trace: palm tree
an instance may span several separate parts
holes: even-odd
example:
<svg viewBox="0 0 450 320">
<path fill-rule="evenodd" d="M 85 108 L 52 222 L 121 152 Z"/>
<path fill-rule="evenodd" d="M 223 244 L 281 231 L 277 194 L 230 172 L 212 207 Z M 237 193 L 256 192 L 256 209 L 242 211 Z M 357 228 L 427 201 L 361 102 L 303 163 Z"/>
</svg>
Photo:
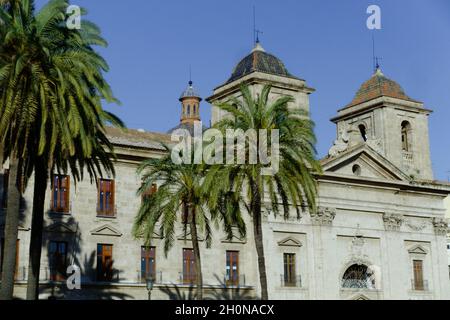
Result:
<svg viewBox="0 0 450 320">
<path fill-rule="evenodd" d="M 198 301 L 203 299 L 203 280 L 199 242 L 199 233 L 204 234 L 207 248 L 211 246 L 212 236 L 211 223 L 215 222 L 217 227 L 220 221 L 228 238 L 232 237 L 231 221 L 235 219 L 240 227 L 239 232 L 244 235 L 243 221 L 237 217 L 226 217 L 226 211 L 219 204 L 212 210 L 208 210 L 208 192 L 203 185 L 205 166 L 201 164 L 173 164 L 170 154 L 170 149 L 166 146 L 166 150 L 169 154 L 161 159 L 150 159 L 143 162 L 138 169 L 138 174 L 143 175 L 143 182 L 138 192 L 144 198 L 134 223 L 133 234 L 136 238 L 144 238 L 146 245 L 150 245 L 153 235 L 158 223 L 160 223 L 160 231 L 164 238 L 164 251 L 166 255 L 173 245 L 176 235 L 175 225 L 179 220 L 184 226 L 184 236 L 186 240 L 189 228 L 195 261 L 197 296 Z M 156 192 L 148 193 L 156 183 L 160 183 Z"/>
<path fill-rule="evenodd" d="M 270 86 L 264 86 L 260 94 L 254 99 L 247 86 L 241 86 L 242 99 L 235 98 L 216 106 L 230 115 L 224 118 L 213 126 L 225 134 L 227 129 L 240 130 L 244 131 L 266 129 L 270 135 L 274 129 L 279 130 L 279 170 L 271 175 L 263 175 L 264 165 L 259 161 L 255 164 L 250 164 L 247 157 L 246 164 L 217 165 L 210 169 L 204 183 L 206 189 L 219 191 L 209 191 L 212 196 L 220 196 L 220 192 L 232 192 L 236 195 L 230 198 L 235 203 L 231 206 L 243 206 L 252 217 L 254 238 L 257 255 L 262 300 L 268 299 L 268 295 L 262 226 L 262 215 L 264 206 L 273 211 L 275 215 L 279 214 L 281 206 L 285 219 L 289 218 L 291 206 L 295 209 L 298 219 L 301 213 L 300 208 L 304 209 L 315 210 L 317 189 L 314 174 L 321 172 L 320 164 L 315 157 L 315 136 L 313 130 L 313 123 L 306 112 L 287 107 L 294 98 L 287 96 L 280 97 L 273 102 L 269 102 Z M 242 152 L 248 155 L 251 147 L 258 148 L 261 137 L 256 136 L 256 141 L 251 141 L 242 149 L 233 150 L 235 154 Z"/>
<path fill-rule="evenodd" d="M 43 220 L 45 193 L 48 183 L 49 173 L 56 169 L 65 172 L 70 169 L 75 180 L 82 179 L 84 170 L 91 176 L 91 180 L 103 171 L 114 173 L 111 156 L 113 149 L 106 136 L 104 125 L 106 121 L 116 125 L 121 125 L 120 120 L 102 109 L 101 101 L 117 102 L 102 75 L 108 68 L 106 62 L 92 49 L 92 45 L 107 45 L 101 37 L 99 29 L 93 23 L 83 20 L 81 30 L 65 28 L 66 10 L 69 4 L 67 0 L 51 0 L 36 14 L 34 10 L 34 1 L 23 0 L 0 8 L 0 18 L 6 26 L 3 44 L 0 48 L 0 90 L 1 95 L 0 133 L 6 157 L 17 152 L 23 160 L 24 185 L 33 173 L 35 173 L 27 299 L 37 299 L 38 295 Z"/>
</svg>

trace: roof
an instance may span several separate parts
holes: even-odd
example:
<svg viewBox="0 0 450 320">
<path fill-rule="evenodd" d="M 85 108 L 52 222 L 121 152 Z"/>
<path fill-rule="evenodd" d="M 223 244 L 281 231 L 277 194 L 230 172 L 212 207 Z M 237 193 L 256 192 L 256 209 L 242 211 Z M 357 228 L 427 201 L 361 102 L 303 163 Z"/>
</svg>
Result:
<svg viewBox="0 0 450 320">
<path fill-rule="evenodd" d="M 405 100 L 413 102 L 418 102 L 418 101 L 411 99 L 404 91 L 400 85 L 396 82 L 388 78 L 383 74 L 379 68 L 378 68 L 371 78 L 362 84 L 351 103 L 346 107 L 351 107 L 383 96 Z"/>
<path fill-rule="evenodd" d="M 180 97 L 180 101 L 184 99 L 185 98 L 193 97 L 197 98 L 201 100 L 200 96 L 196 90 L 195 90 L 193 86 L 193 82 L 191 81 L 189 81 L 188 86 L 182 93 Z"/>
<path fill-rule="evenodd" d="M 134 148 L 139 148 L 161 150 L 165 150 L 163 144 L 171 144 L 171 136 L 167 134 L 158 133 L 152 132 L 147 132 L 139 130 L 129 129 L 122 129 L 106 126 L 106 132 L 107 136 L 111 143 L 118 146 L 122 146 Z"/>
<path fill-rule="evenodd" d="M 247 75 L 254 72 L 260 72 L 275 75 L 286 77 L 297 78 L 291 75 L 285 66 L 282 61 L 273 55 L 266 52 L 262 47 L 258 41 L 255 47 L 250 54 L 243 58 L 235 67 L 231 76 L 226 83 L 229 83 Z"/>
<path fill-rule="evenodd" d="M 194 122 L 183 122 L 185 123 L 181 123 L 175 127 L 171 129 L 167 132 L 167 134 L 171 134 L 175 131 L 179 129 L 183 129 L 188 130 L 192 137 L 193 135 L 194 137 Z M 202 125 L 202 131 L 206 130 L 207 128 L 206 126 Z"/>
</svg>

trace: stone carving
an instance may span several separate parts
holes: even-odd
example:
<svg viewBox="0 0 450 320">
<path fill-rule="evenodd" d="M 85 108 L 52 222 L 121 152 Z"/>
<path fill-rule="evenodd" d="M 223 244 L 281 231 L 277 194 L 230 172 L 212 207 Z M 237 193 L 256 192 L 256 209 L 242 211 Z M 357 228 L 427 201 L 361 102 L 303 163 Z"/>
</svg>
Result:
<svg viewBox="0 0 450 320">
<path fill-rule="evenodd" d="M 404 221 L 404 224 L 410 229 L 416 232 L 422 231 L 426 226 L 426 224 L 425 222 L 419 223 L 414 223 L 413 220 L 409 219 L 408 219 Z"/>
<path fill-rule="evenodd" d="M 366 264 L 369 258 L 368 255 L 364 253 L 365 240 L 360 230 L 360 226 L 358 223 L 356 233 L 351 242 L 350 250 L 351 254 L 350 256 L 350 260 L 356 264 L 361 265 Z"/>
<path fill-rule="evenodd" d="M 339 132 L 337 140 L 335 140 L 333 145 L 330 149 L 328 153 L 330 157 L 334 157 L 346 150 L 348 146 L 349 137 L 346 129 L 340 129 Z"/>
<path fill-rule="evenodd" d="M 403 216 L 399 214 L 393 214 L 385 213 L 383 216 L 384 225 L 386 230 L 391 231 L 399 231 L 400 228 L 404 220 Z"/>
<path fill-rule="evenodd" d="M 432 221 L 434 229 L 435 234 L 440 235 L 444 235 L 445 237 L 449 231 L 448 224 L 448 220 L 443 218 L 433 218 Z"/>
<path fill-rule="evenodd" d="M 311 219 L 313 224 L 316 225 L 322 225 L 331 226 L 332 223 L 336 215 L 336 209 L 327 207 L 320 207 L 315 211 L 317 212 L 311 212 Z"/>
</svg>

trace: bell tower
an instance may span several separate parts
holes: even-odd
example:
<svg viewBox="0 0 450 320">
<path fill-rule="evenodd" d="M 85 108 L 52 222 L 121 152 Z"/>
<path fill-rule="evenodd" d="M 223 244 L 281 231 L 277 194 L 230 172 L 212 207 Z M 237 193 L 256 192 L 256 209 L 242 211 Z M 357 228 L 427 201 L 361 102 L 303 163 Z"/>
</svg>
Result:
<svg viewBox="0 0 450 320">
<path fill-rule="evenodd" d="M 397 82 L 387 78 L 378 66 L 371 78 L 362 84 L 351 103 L 338 111 L 338 115 L 330 120 L 337 125 L 338 141 L 347 141 L 347 148 L 363 143 L 367 144 L 394 164 L 400 169 L 413 178 L 432 180 L 433 176 L 430 153 L 428 119 L 432 111 L 423 107 L 423 103 L 409 97 Z"/>
<path fill-rule="evenodd" d="M 250 92 L 255 99 L 265 85 L 270 84 L 272 89 L 269 95 L 269 100 L 273 101 L 282 96 L 288 95 L 293 97 L 294 101 L 288 105 L 289 108 L 296 109 L 301 109 L 309 112 L 309 95 L 316 90 L 307 86 L 306 81 L 291 74 L 281 60 L 264 49 L 257 38 L 253 50 L 237 64 L 228 80 L 223 84 L 215 88 L 212 96 L 209 97 L 205 100 L 212 105 L 211 121 L 213 125 L 227 114 L 223 110 L 219 110 L 215 105 L 228 101 L 232 98 L 241 99 L 240 86 L 243 84 L 248 86 Z"/>
<path fill-rule="evenodd" d="M 189 80 L 188 87 L 182 93 L 179 100 L 181 103 L 182 110 L 181 117 L 181 124 L 187 124 L 192 125 L 196 121 L 200 121 L 200 103 L 202 100 L 199 95 L 195 90 L 193 86 L 193 82 Z"/>
</svg>

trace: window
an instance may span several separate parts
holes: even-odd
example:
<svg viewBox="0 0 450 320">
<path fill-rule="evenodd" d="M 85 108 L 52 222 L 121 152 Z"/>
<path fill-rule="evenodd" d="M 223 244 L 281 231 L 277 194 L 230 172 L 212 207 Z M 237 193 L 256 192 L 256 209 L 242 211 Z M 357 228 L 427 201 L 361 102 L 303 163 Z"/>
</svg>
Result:
<svg viewBox="0 0 450 320">
<path fill-rule="evenodd" d="M 362 124 L 357 128 L 359 128 L 361 136 L 364 141 L 367 141 L 367 136 L 366 127 Z"/>
<path fill-rule="evenodd" d="M 284 285 L 287 286 L 296 286 L 296 280 L 295 261 L 295 254 L 293 253 L 284 253 Z"/>
<path fill-rule="evenodd" d="M 413 260 L 413 269 L 414 281 L 414 285 L 413 289 L 416 290 L 420 290 L 420 291 L 424 290 L 423 268 L 423 261 L 421 260 Z"/>
<path fill-rule="evenodd" d="M 2 208 L 7 208 L 7 198 L 9 179 L 9 169 L 5 169 L 4 171 L 3 178 L 3 184 L 2 203 Z"/>
<path fill-rule="evenodd" d="M 6 239 L 2 238 L 0 240 L 0 277 L 3 269 L 3 265 L 5 249 L 5 240 Z M 16 280 L 19 274 L 19 255 L 20 241 L 21 240 L 17 239 L 16 244 L 16 258 L 15 274 L 14 276 Z"/>
<path fill-rule="evenodd" d="M 226 284 L 229 285 L 238 286 L 239 284 L 239 252 L 237 251 L 227 251 L 226 254 Z"/>
<path fill-rule="evenodd" d="M 156 278 L 155 257 L 155 247 L 147 247 L 143 246 L 142 248 L 141 246 L 141 280 L 144 281 L 147 279 L 151 279 L 155 280 Z"/>
<path fill-rule="evenodd" d="M 187 113 L 189 117 L 190 115 L 190 105 L 188 105 L 187 108 Z"/>
<path fill-rule="evenodd" d="M 375 289 L 375 280 L 373 276 L 373 272 L 365 265 L 354 264 L 348 268 L 344 274 L 342 281 L 342 288 L 356 288 L 371 289 Z"/>
<path fill-rule="evenodd" d="M 114 197 L 115 187 L 114 180 L 99 179 L 98 186 L 98 207 L 97 212 L 99 216 L 111 217 L 115 216 L 115 210 Z"/>
<path fill-rule="evenodd" d="M 402 146 L 402 150 L 406 152 L 410 152 L 411 150 L 411 145 L 410 147 L 411 139 L 411 126 L 409 122 L 407 121 L 403 121 L 401 125 L 401 132 Z"/>
<path fill-rule="evenodd" d="M 52 182 L 51 210 L 55 212 L 69 213 L 70 209 L 70 177 L 66 175 L 53 175 Z"/>
<path fill-rule="evenodd" d="M 113 259 L 112 255 L 113 245 L 107 244 L 97 244 L 97 281 L 112 281 L 113 275 Z"/>
<path fill-rule="evenodd" d="M 51 241 L 49 245 L 49 257 L 50 279 L 53 281 L 62 281 L 66 279 L 67 265 L 67 242 L 55 241 Z"/>
<path fill-rule="evenodd" d="M 361 167 L 359 165 L 355 164 L 352 168 L 352 171 L 354 175 L 359 176 L 361 175 Z"/>
<path fill-rule="evenodd" d="M 156 192 L 157 192 L 158 189 L 157 184 L 152 184 L 151 188 L 146 190 L 142 193 L 142 199 L 143 201 L 146 197 L 150 196 Z"/>
<path fill-rule="evenodd" d="M 196 282 L 196 267 L 194 253 L 193 249 L 183 249 L 183 284 L 192 284 Z"/>
</svg>

